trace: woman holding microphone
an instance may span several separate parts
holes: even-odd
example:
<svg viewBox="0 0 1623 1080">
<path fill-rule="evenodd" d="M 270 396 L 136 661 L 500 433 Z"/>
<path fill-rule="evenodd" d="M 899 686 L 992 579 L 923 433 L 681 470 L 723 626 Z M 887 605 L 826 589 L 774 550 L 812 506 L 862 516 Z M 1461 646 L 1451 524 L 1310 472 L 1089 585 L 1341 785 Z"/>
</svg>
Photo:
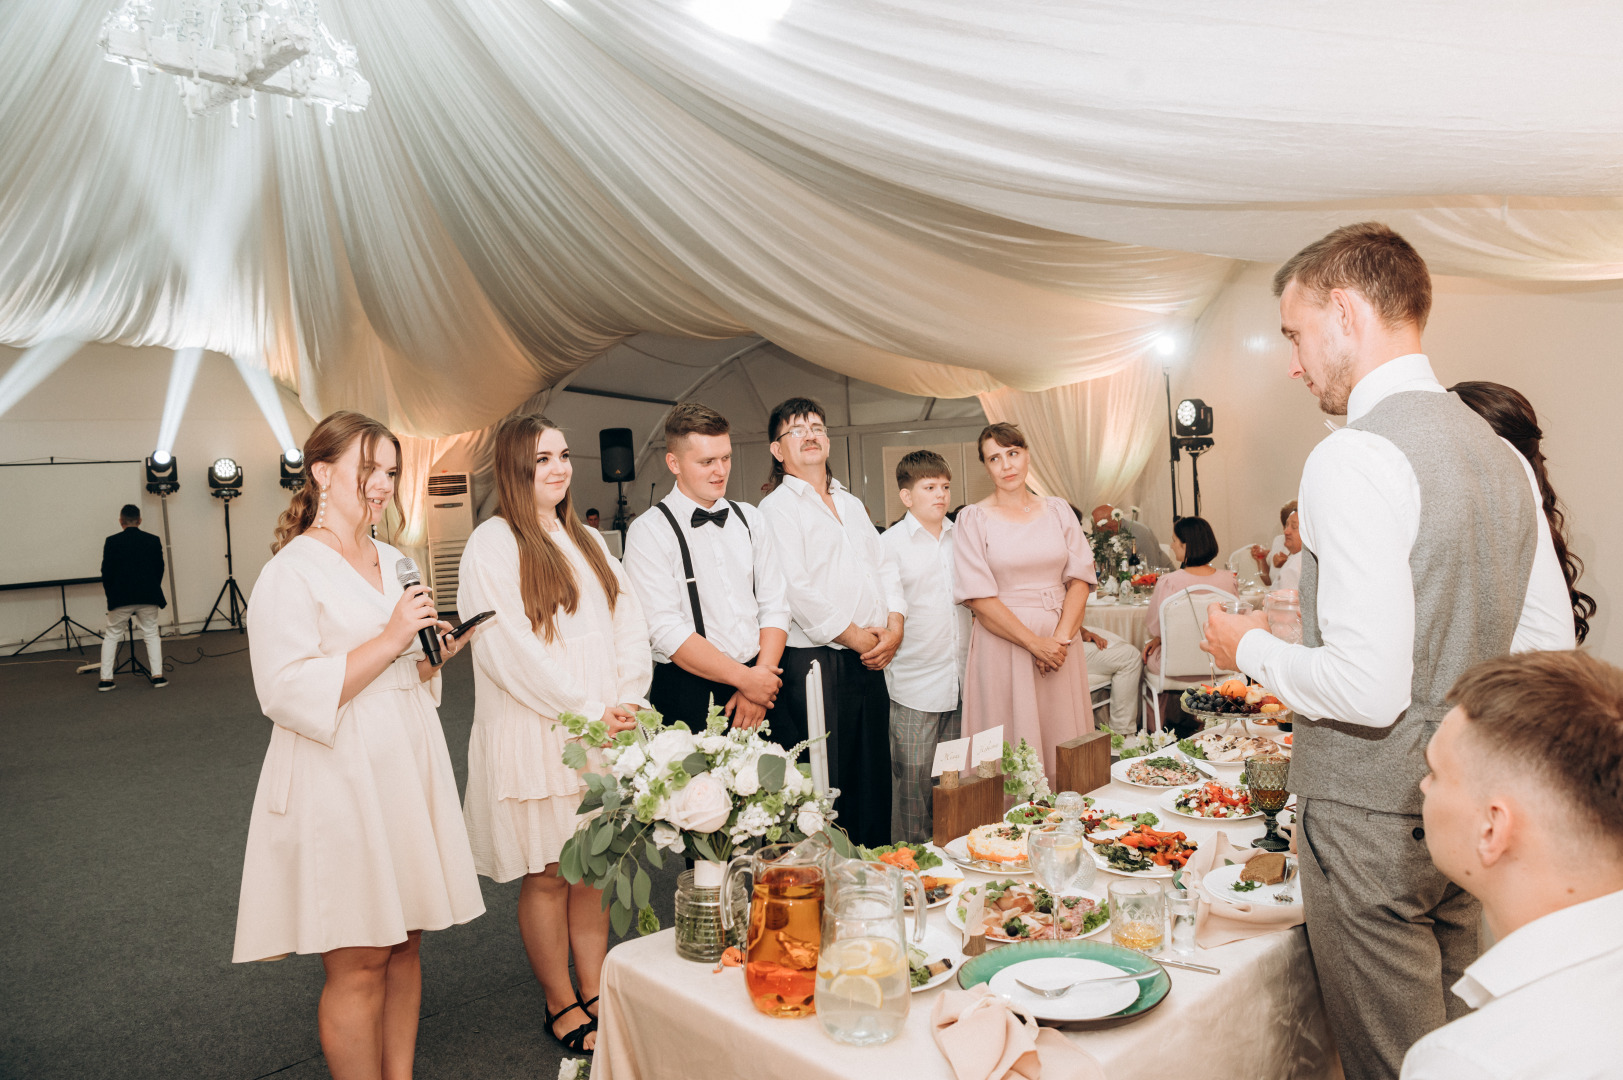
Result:
<svg viewBox="0 0 1623 1080">
<path fill-rule="evenodd" d="M 597 1024 L 594 1012 L 610 924 L 600 891 L 560 878 L 558 863 L 563 844 L 575 832 L 584 783 L 562 760 L 568 733 L 554 722 L 564 711 L 606 721 L 611 734 L 635 725 L 635 711 L 646 708 L 653 666 L 647 624 L 619 562 L 609 554 L 601 534 L 581 524 L 572 507 L 570 453 L 562 430 L 541 415 L 524 415 L 504 420 L 495 437 L 495 469 L 499 508 L 469 539 L 460 564 L 458 610 L 497 613 L 475 649 L 475 718 L 470 739 L 465 813 L 477 871 L 499 883 L 522 877 L 518 905 L 519 930 L 531 965 L 545 996 L 548 1030 L 566 1049 L 579 1053 L 593 1049 Z M 569 977 L 572 951 L 579 994 Z"/>
<path fill-rule="evenodd" d="M 401 587 L 395 572 L 402 553 L 370 535 L 397 494 L 399 443 L 383 424 L 354 412 L 337 412 L 318 423 L 304 446 L 304 484 L 280 519 L 273 551 L 254 588 L 247 618 L 251 666 L 262 710 L 275 724 L 254 802 L 246 851 L 233 960 L 237 962 L 278 959 L 295 952 L 321 954 L 327 978 L 317 1014 L 321 1045 L 334 1080 L 410 1080 L 421 997 L 421 931 L 467 922 L 484 912 L 437 707 L 440 670 L 426 659 L 417 634 L 426 627 L 445 632 L 424 586 Z M 467 643 L 441 636 L 442 663 Z"/>
</svg>

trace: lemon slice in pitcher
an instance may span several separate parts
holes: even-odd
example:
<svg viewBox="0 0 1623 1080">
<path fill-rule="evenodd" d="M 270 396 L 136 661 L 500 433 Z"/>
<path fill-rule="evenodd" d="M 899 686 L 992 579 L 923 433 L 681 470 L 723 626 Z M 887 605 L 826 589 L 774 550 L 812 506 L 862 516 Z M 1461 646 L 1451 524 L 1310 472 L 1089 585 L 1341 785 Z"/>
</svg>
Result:
<svg viewBox="0 0 1623 1080">
<path fill-rule="evenodd" d="M 886 939 L 874 939 L 869 942 L 870 957 L 865 974 L 874 979 L 881 979 L 895 974 L 903 968 L 903 950 L 896 942 Z"/>
<path fill-rule="evenodd" d="M 831 996 L 848 999 L 854 1006 L 864 1006 L 877 1009 L 883 1005 L 883 993 L 879 983 L 875 979 L 865 976 L 841 975 L 830 984 L 828 992 Z"/>
</svg>

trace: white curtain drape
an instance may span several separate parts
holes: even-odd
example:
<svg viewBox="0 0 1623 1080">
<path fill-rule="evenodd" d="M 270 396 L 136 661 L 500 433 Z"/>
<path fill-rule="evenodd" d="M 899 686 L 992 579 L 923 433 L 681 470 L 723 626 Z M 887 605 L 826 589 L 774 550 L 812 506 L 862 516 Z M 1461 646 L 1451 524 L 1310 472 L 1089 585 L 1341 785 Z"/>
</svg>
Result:
<svg viewBox="0 0 1623 1080">
<path fill-rule="evenodd" d="M 1165 425 L 1156 423 L 1161 384 L 1160 368 L 1144 360 L 1112 375 L 1031 393 L 1005 389 L 978 395 L 989 421 L 1018 424 L 1030 447 L 1030 484 L 1039 494 L 1061 496 L 1086 514 L 1099 503 L 1114 503 L 1127 493 L 1165 436 Z"/>
<path fill-rule="evenodd" d="M 323 0 L 333 32 L 354 42 L 374 91 L 370 109 L 325 128 L 318 113 L 261 102 L 258 120 L 186 119 L 165 78 L 139 91 L 93 45 L 110 0 L 8 0 L 0 9 L 0 343 L 67 337 L 262 355 L 314 415 L 350 406 L 423 438 L 479 429 L 634 331 L 720 338 L 753 331 L 822 366 L 907 392 L 946 397 L 1073 384 L 1130 368 L 1159 333 L 1195 319 L 1237 259 L 1279 259 L 1336 223 L 1379 215 L 1407 231 L 1439 272 L 1569 279 L 1623 276 L 1623 96 L 1615 92 L 1623 8 L 1603 0 L 1463 14 L 1456 5 L 1364 0 L 1332 7 L 1261 0 L 1236 11 L 1085 0 L 991 4 L 954 0 L 794 0 L 783 19 L 754 33 L 718 29 L 695 0 Z M 156 0 L 160 21 L 180 0 Z"/>
</svg>

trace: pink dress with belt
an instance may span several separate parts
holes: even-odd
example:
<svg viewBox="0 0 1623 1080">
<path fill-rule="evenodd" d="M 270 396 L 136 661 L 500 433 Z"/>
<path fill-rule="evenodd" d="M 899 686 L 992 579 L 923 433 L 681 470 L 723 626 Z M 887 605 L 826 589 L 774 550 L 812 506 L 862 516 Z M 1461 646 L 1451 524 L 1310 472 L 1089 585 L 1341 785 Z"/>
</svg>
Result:
<svg viewBox="0 0 1623 1080">
<path fill-rule="evenodd" d="M 953 534 L 956 602 L 994 597 L 1002 601 L 1025 626 L 1038 635 L 1052 635 L 1058 625 L 1068 582 L 1079 580 L 1094 586 L 1097 580 L 1087 539 L 1065 501 L 1049 497 L 1029 521 L 1013 523 L 971 504 L 958 513 Z M 1080 641 L 1074 639 L 1062 669 L 1044 676 L 1030 652 L 988 631 L 977 619 L 971 633 L 962 707 L 962 730 L 965 736 L 1002 724 L 1005 741 L 1017 745 L 1022 738 L 1041 751 L 1047 776 L 1055 776 L 1058 745 L 1094 729 L 1086 665 Z"/>
<path fill-rule="evenodd" d="M 1150 598 L 1146 613 L 1146 637 L 1152 639 L 1162 637 L 1160 613 L 1167 598 L 1181 591 L 1197 585 L 1210 587 L 1238 596 L 1238 578 L 1232 570 L 1218 570 L 1210 575 L 1196 575 L 1185 569 L 1177 569 L 1159 578 Z M 1146 667 L 1151 672 L 1160 673 L 1162 653 L 1158 642 L 1146 658 Z M 1212 601 L 1208 599 L 1198 602 L 1202 610 Z"/>
</svg>

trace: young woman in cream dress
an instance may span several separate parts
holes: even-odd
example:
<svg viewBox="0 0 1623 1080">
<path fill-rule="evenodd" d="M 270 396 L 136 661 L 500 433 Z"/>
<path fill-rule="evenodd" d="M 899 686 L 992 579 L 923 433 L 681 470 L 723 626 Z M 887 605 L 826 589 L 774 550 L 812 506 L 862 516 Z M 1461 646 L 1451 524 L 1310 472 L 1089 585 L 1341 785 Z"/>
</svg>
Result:
<svg viewBox="0 0 1623 1080">
<path fill-rule="evenodd" d="M 602 536 L 576 519 L 570 492 L 572 470 L 563 433 L 546 418 L 534 415 L 509 418 L 498 430 L 494 454 L 499 510 L 470 536 L 460 565 L 458 607 L 465 616 L 491 609 L 497 612 L 475 649 L 475 718 L 470 739 L 465 813 L 477 871 L 501 883 L 523 876 L 518 906 L 519 928 L 531 966 L 544 992 L 552 1036 L 576 1053 L 592 1049 L 596 1034 L 595 1005 L 610 923 L 598 890 L 566 883 L 557 870 L 563 844 L 575 831 L 584 784 L 561 758 L 568 733 L 554 722 L 563 711 L 606 720 L 612 733 L 633 726 L 635 711 L 646 707 L 653 666 L 647 625 L 619 562 L 609 554 Z M 580 994 L 570 983 L 571 950 Z"/>
<path fill-rule="evenodd" d="M 401 588 L 395 572 L 401 553 L 369 535 L 395 497 L 400 446 L 383 424 L 356 413 L 340 411 L 320 422 L 304 445 L 305 485 L 280 520 L 271 558 L 254 586 L 246 617 L 251 665 L 261 709 L 275 725 L 253 805 L 240 895 L 234 962 L 269 960 L 296 953 L 321 953 L 327 978 L 318 1009 L 319 1040 L 335 1080 L 410 1080 L 421 999 L 420 935 L 471 920 L 484 911 L 437 706 L 441 679 L 417 643 L 420 628 L 451 629 L 438 620 L 426 587 Z M 444 660 L 466 644 L 442 636 Z"/>
</svg>

